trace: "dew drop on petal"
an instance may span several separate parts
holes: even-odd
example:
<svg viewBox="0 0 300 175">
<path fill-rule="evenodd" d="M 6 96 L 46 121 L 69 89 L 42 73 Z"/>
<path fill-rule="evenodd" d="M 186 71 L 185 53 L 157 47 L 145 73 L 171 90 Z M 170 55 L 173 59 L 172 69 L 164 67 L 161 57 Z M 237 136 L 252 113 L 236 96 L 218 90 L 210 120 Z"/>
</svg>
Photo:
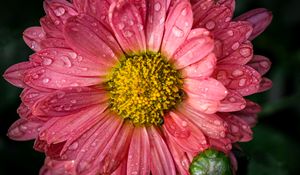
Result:
<svg viewBox="0 0 300 175">
<path fill-rule="evenodd" d="M 249 57 L 251 54 L 251 49 L 247 48 L 243 48 L 239 50 L 239 53 L 244 57 Z"/>
<path fill-rule="evenodd" d="M 56 9 L 55 8 L 54 12 L 56 16 L 61 16 L 65 14 L 65 9 L 62 7 L 60 7 Z"/>
<path fill-rule="evenodd" d="M 233 76 L 236 77 L 242 76 L 244 74 L 243 71 L 242 71 L 238 69 L 236 71 L 235 69 L 232 73 Z"/>
<path fill-rule="evenodd" d="M 219 120 L 214 120 L 214 124 L 217 125 L 221 125 L 221 121 Z"/>
<path fill-rule="evenodd" d="M 79 145 L 78 142 L 74 142 L 74 143 L 70 145 L 68 149 L 71 150 L 76 150 L 77 149 Z"/>
<path fill-rule="evenodd" d="M 186 9 L 182 10 L 181 14 L 182 16 L 186 16 L 187 14 L 187 9 L 185 8 Z"/>
<path fill-rule="evenodd" d="M 263 61 L 259 63 L 261 67 L 266 68 L 267 68 L 269 67 L 269 63 L 267 61 Z"/>
<path fill-rule="evenodd" d="M 234 34 L 232 30 L 228 30 L 230 31 L 227 31 L 227 33 L 229 36 L 233 36 Z"/>
<path fill-rule="evenodd" d="M 210 30 L 214 29 L 216 24 L 215 23 L 214 21 L 208 21 L 205 25 L 205 27 L 209 30 Z"/>
<path fill-rule="evenodd" d="M 155 3 L 154 7 L 155 11 L 160 11 L 161 7 L 161 5 L 158 1 L 157 3 Z"/>
<path fill-rule="evenodd" d="M 69 58 L 65 56 L 62 56 L 61 58 L 64 63 L 65 66 L 67 67 L 71 67 L 72 65 L 72 64 Z"/>
<path fill-rule="evenodd" d="M 183 37 L 184 33 L 181 29 L 176 26 L 175 25 L 172 29 L 173 34 L 177 37 Z"/>
<path fill-rule="evenodd" d="M 52 59 L 48 58 L 44 58 L 43 61 L 43 65 L 51 65 L 53 61 Z"/>
<path fill-rule="evenodd" d="M 123 30 L 125 28 L 125 24 L 123 23 L 119 23 L 118 26 L 120 30 Z"/>
<path fill-rule="evenodd" d="M 129 37 L 128 38 L 133 36 L 133 33 L 130 31 L 125 31 L 124 34 L 125 37 Z"/>
<path fill-rule="evenodd" d="M 77 102 L 78 101 L 74 99 L 70 101 L 72 104 L 76 104 Z"/>
<path fill-rule="evenodd" d="M 49 83 L 50 79 L 49 78 L 45 78 L 42 80 L 44 84 L 45 84 Z"/>
<path fill-rule="evenodd" d="M 236 102 L 236 99 L 234 97 L 230 97 L 229 100 L 229 101 L 233 103 L 234 102 Z"/>
<path fill-rule="evenodd" d="M 239 48 L 240 44 L 237 42 L 235 42 L 232 46 L 231 48 L 234 50 L 237 50 Z"/>
<path fill-rule="evenodd" d="M 245 86 L 246 82 L 246 79 L 241 79 L 239 82 L 239 86 L 242 86 L 240 87 Z"/>
</svg>

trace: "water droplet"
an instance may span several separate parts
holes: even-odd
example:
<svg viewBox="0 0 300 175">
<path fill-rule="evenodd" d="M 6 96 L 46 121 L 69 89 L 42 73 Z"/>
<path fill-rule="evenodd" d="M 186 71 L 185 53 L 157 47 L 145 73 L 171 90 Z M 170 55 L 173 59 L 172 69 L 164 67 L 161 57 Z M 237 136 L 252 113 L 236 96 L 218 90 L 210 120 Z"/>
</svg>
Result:
<svg viewBox="0 0 300 175">
<path fill-rule="evenodd" d="M 232 46 L 231 48 L 234 50 L 237 50 L 238 49 L 240 45 L 239 42 L 235 42 Z"/>
<path fill-rule="evenodd" d="M 225 137 L 226 135 L 224 131 L 221 131 L 220 135 L 221 137 Z"/>
<path fill-rule="evenodd" d="M 134 21 L 133 20 L 129 20 L 128 23 L 131 27 L 132 26 L 134 25 Z"/>
<path fill-rule="evenodd" d="M 71 67 L 72 65 L 72 64 L 69 58 L 65 56 L 61 56 L 62 61 L 63 61 L 65 66 L 67 67 Z"/>
<path fill-rule="evenodd" d="M 247 80 L 245 79 L 241 79 L 239 82 L 239 86 L 242 86 L 240 87 L 245 86 Z"/>
<path fill-rule="evenodd" d="M 65 96 L 65 92 L 61 91 L 57 93 L 57 97 L 60 99 L 64 97 Z"/>
<path fill-rule="evenodd" d="M 26 130 L 29 128 L 27 126 L 21 125 L 19 127 L 21 131 L 26 132 Z"/>
<path fill-rule="evenodd" d="M 215 23 L 214 21 L 208 21 L 205 26 L 208 30 L 210 30 L 214 29 L 216 24 Z"/>
<path fill-rule="evenodd" d="M 49 78 L 45 78 L 42 80 L 44 84 L 45 84 L 49 83 L 50 79 Z"/>
<path fill-rule="evenodd" d="M 78 58 L 77 57 L 77 53 L 74 52 L 70 52 L 69 54 L 72 59 Z"/>
<path fill-rule="evenodd" d="M 123 30 L 125 28 L 125 24 L 123 23 L 119 23 L 118 26 L 120 30 Z"/>
<path fill-rule="evenodd" d="M 231 130 L 233 133 L 237 133 L 239 130 L 239 128 L 237 126 L 233 125 L 231 125 Z"/>
<path fill-rule="evenodd" d="M 125 31 L 124 34 L 125 37 L 132 37 L 133 35 L 133 33 L 129 31 Z"/>
<path fill-rule="evenodd" d="M 157 3 L 155 3 L 154 7 L 155 11 L 159 11 L 161 9 L 161 5 L 158 1 Z"/>
<path fill-rule="evenodd" d="M 72 104 L 76 104 L 77 102 L 78 101 L 74 99 L 70 101 Z"/>
<path fill-rule="evenodd" d="M 243 75 L 244 74 L 243 71 L 242 71 L 238 69 L 237 69 L 233 71 L 232 74 L 234 77 L 238 77 Z"/>
<path fill-rule="evenodd" d="M 73 87 L 78 87 L 80 85 L 77 83 L 73 83 L 69 85 Z"/>
<path fill-rule="evenodd" d="M 269 63 L 267 61 L 263 61 L 259 63 L 261 67 L 266 68 L 267 68 L 269 67 Z"/>
<path fill-rule="evenodd" d="M 214 124 L 217 125 L 221 125 L 222 122 L 219 120 L 214 120 Z"/>
<path fill-rule="evenodd" d="M 187 8 L 183 9 L 185 10 L 182 10 L 181 14 L 182 16 L 186 16 L 187 14 Z"/>
<path fill-rule="evenodd" d="M 231 19 L 231 17 L 226 17 L 225 20 L 225 22 L 229 22 Z"/>
<path fill-rule="evenodd" d="M 61 16 L 65 14 L 65 9 L 62 7 L 60 7 L 56 9 L 55 8 L 54 12 L 56 16 Z"/>
<path fill-rule="evenodd" d="M 231 30 L 228 30 L 227 32 L 228 36 L 233 36 L 234 34 L 235 33 Z"/>
<path fill-rule="evenodd" d="M 54 23 L 55 25 L 59 25 L 60 23 L 60 21 L 59 20 L 55 20 Z M 77 31 L 79 30 L 77 29 L 76 27 Z M 75 30 L 74 29 L 74 31 L 75 31 Z"/>
<path fill-rule="evenodd" d="M 177 37 L 183 37 L 184 33 L 181 29 L 176 26 L 175 25 L 172 29 L 173 34 Z"/>
<path fill-rule="evenodd" d="M 43 64 L 46 65 L 51 65 L 53 61 L 52 59 L 48 58 L 43 58 Z"/>
<path fill-rule="evenodd" d="M 236 102 L 236 98 L 232 97 L 231 98 L 230 96 L 229 101 L 233 103 L 234 102 Z"/>
<path fill-rule="evenodd" d="M 143 26 L 142 24 L 138 24 L 137 23 L 138 31 L 142 31 L 144 27 Z"/>
<path fill-rule="evenodd" d="M 162 17 L 159 22 L 159 24 L 163 24 L 165 22 L 165 18 L 163 17 Z"/>
<path fill-rule="evenodd" d="M 81 161 L 79 164 L 78 168 L 78 172 L 80 173 L 87 169 L 87 168 L 89 164 L 89 163 L 85 161 Z"/>
<path fill-rule="evenodd" d="M 243 48 L 239 50 L 239 53 L 244 57 L 249 57 L 251 54 L 251 49 L 247 48 Z"/>
<path fill-rule="evenodd" d="M 20 127 L 17 127 L 9 131 L 9 134 L 15 136 L 20 136 L 22 134 L 19 128 Z"/>
<path fill-rule="evenodd" d="M 185 121 L 182 121 L 181 125 L 184 127 L 185 127 L 189 124 Z"/>
<path fill-rule="evenodd" d="M 74 142 L 74 143 L 70 145 L 68 149 L 71 150 L 76 150 L 77 149 L 79 145 L 78 142 Z"/>
</svg>

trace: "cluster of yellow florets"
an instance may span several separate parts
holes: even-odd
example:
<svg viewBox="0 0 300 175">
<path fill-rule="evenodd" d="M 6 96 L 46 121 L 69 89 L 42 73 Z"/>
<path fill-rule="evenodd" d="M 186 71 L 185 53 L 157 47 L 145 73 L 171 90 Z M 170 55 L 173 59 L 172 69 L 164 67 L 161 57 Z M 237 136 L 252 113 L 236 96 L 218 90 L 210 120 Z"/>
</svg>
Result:
<svg viewBox="0 0 300 175">
<path fill-rule="evenodd" d="M 108 76 L 107 84 L 107 88 L 110 94 L 110 108 L 123 118 L 131 120 L 135 125 L 147 125 L 152 124 L 159 125 L 163 123 L 163 118 L 164 112 L 173 108 L 182 100 L 183 96 L 182 86 L 183 82 L 179 72 L 159 53 L 144 53 L 142 54 L 122 57 L 117 65 L 112 70 Z"/>
</svg>

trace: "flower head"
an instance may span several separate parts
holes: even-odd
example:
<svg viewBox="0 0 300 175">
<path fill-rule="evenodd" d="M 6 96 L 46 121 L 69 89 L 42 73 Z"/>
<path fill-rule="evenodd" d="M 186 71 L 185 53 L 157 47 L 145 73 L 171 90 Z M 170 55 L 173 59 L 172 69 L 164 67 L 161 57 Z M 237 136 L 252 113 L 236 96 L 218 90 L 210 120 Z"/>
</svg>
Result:
<svg viewBox="0 0 300 175">
<path fill-rule="evenodd" d="M 21 95 L 22 102 L 17 111 L 21 118 L 10 127 L 8 134 L 10 138 L 17 140 L 26 140 L 35 139 L 34 149 L 45 152 L 47 158 L 40 174 L 146 174 L 188 174 L 189 166 L 195 155 L 211 147 L 229 154 L 232 143 L 251 140 L 252 134 L 251 127 L 255 122 L 255 116 L 260 107 L 243 97 L 264 90 L 270 87 L 270 80 L 261 77 L 270 67 L 270 61 L 262 56 L 254 56 L 250 40 L 262 32 L 270 22 L 271 16 L 266 10 L 262 9 L 252 11 L 232 20 L 234 0 L 171 1 L 167 0 L 148 1 L 118 0 L 75 0 L 71 2 L 63 0 L 46 0 L 44 4 L 46 16 L 41 19 L 41 27 L 29 27 L 24 33 L 24 40 L 35 52 L 28 61 L 14 65 L 5 72 L 4 77 L 12 84 L 24 89 Z"/>
</svg>

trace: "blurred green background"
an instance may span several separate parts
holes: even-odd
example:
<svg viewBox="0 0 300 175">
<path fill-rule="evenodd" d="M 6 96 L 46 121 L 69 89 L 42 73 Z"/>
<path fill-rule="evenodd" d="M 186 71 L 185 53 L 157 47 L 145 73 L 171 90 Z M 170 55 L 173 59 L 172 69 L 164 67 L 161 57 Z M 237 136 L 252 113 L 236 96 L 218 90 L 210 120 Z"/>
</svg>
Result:
<svg viewBox="0 0 300 175">
<path fill-rule="evenodd" d="M 272 24 L 269 27 L 260 37 L 254 40 L 255 53 L 264 55 L 269 57 L 273 64 L 272 68 L 267 76 L 273 80 L 273 87 L 270 91 L 249 97 L 263 105 L 263 110 L 259 117 L 259 123 L 254 129 L 254 138 L 251 142 L 240 144 L 247 156 L 242 159 L 240 167 L 240 174 L 255 175 L 296 175 L 300 174 L 300 167 L 298 164 L 300 155 L 300 70 L 300 0 L 237 0 L 236 16 L 253 8 L 263 7 L 272 11 L 274 16 Z M 19 95 L 21 90 L 10 85 L 2 79 L 0 79 L 1 96 L 0 105 L 1 114 L 0 119 L 0 175 L 12 175 L 20 173 L 28 175 L 38 174 L 39 169 L 43 163 L 43 154 L 36 152 L 32 149 L 33 142 L 18 142 L 10 140 L 6 137 L 6 132 L 9 127 L 18 117 L 16 110 L 20 102 Z M 39 25 L 38 21 L 44 14 L 42 7 L 42 0 L 12 1 L 2 0 L 0 8 L 0 60 L 1 58 L 0 71 L 1 75 L 11 65 L 21 61 L 25 61 L 32 52 L 25 44 L 22 39 L 22 34 L 23 30 L 30 26 Z"/>
</svg>

